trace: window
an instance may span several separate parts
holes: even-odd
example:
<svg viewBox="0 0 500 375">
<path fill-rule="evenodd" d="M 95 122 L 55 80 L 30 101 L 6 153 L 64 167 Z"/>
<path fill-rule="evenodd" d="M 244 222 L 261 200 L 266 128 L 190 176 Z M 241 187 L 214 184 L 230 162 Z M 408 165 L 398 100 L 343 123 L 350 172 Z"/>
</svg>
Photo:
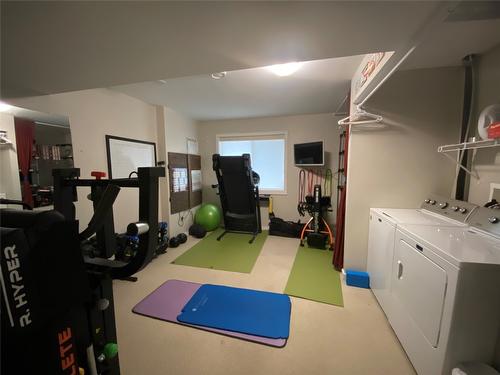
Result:
<svg viewBox="0 0 500 375">
<path fill-rule="evenodd" d="M 223 135 L 217 136 L 218 148 L 219 154 L 223 156 L 240 156 L 245 153 L 250 154 L 251 158 L 252 169 L 259 174 L 260 178 L 259 189 L 262 194 L 285 194 L 286 190 L 285 167 L 286 133 L 262 133 L 257 134 Z"/>
</svg>

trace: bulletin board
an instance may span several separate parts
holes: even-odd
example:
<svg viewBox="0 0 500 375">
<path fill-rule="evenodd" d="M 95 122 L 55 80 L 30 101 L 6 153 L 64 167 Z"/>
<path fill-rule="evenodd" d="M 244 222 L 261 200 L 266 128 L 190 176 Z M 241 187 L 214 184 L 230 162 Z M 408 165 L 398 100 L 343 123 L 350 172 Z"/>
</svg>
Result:
<svg viewBox="0 0 500 375">
<path fill-rule="evenodd" d="M 201 158 L 199 155 L 195 155 L 189 154 L 188 159 L 189 183 L 189 188 L 190 195 L 189 204 L 190 208 L 194 207 L 202 203 L 202 186 L 201 163 Z"/>
<path fill-rule="evenodd" d="M 181 212 L 202 204 L 202 187 L 201 164 L 201 157 L 196 155 L 168 152 L 168 159 L 169 180 L 170 200 L 170 210 L 172 214 Z"/>
<path fill-rule="evenodd" d="M 137 171 L 138 167 L 152 167 L 156 166 L 156 143 L 150 142 L 107 135 L 105 135 L 108 167 L 108 172 L 109 178 L 128 178 L 131 172 Z"/>
<path fill-rule="evenodd" d="M 188 160 L 187 154 L 168 152 L 168 159 L 169 180 L 170 198 L 170 209 L 172 214 L 181 212 L 189 209 L 189 196 L 190 198 L 189 185 Z"/>
</svg>

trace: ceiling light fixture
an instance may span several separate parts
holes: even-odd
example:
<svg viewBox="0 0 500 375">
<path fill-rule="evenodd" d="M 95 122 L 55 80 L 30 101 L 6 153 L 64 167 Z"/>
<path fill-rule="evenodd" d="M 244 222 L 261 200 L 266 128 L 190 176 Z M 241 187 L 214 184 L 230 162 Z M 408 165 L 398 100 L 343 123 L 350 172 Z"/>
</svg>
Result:
<svg viewBox="0 0 500 375">
<path fill-rule="evenodd" d="M 9 110 L 9 109 L 13 107 L 12 106 L 6 103 L 2 102 L 0 102 L 0 112 L 5 112 Z"/>
<path fill-rule="evenodd" d="M 212 73 L 211 76 L 213 79 L 218 80 L 223 78 L 226 77 L 227 73 L 226 71 L 224 71 L 220 72 Z"/>
<path fill-rule="evenodd" d="M 293 74 L 301 68 L 303 64 L 302 62 L 288 62 L 290 63 L 278 64 L 265 67 L 266 69 L 270 71 L 276 75 L 281 77 L 285 76 L 289 76 Z"/>
</svg>

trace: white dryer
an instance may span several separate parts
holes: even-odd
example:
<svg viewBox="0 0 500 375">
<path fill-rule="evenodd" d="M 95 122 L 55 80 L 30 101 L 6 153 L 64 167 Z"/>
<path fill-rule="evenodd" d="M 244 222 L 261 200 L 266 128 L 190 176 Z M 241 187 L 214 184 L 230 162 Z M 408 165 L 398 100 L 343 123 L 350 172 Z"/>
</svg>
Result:
<svg viewBox="0 0 500 375">
<path fill-rule="evenodd" d="M 398 226 L 392 268 L 390 300 L 391 310 L 389 321 L 417 372 L 422 375 L 450 374 L 453 367 L 464 361 L 477 361 L 491 364 L 493 357 L 500 325 L 500 211 L 477 207 L 469 217 L 470 227 L 432 226 L 405 224 Z"/>
<path fill-rule="evenodd" d="M 367 268 L 370 277 L 370 286 L 385 314 L 389 317 L 391 313 L 390 285 L 396 232 L 397 225 L 410 224 L 437 226 L 467 227 L 465 221 L 477 206 L 465 202 L 447 199 L 436 195 L 431 195 L 421 203 L 421 209 L 402 209 L 370 208 L 370 215 Z"/>
</svg>

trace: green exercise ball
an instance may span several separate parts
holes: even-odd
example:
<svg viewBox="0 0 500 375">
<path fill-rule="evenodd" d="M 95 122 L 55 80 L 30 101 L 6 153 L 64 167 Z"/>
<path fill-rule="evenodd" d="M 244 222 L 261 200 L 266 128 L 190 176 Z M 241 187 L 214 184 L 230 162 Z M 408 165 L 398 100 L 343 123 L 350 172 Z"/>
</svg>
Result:
<svg viewBox="0 0 500 375">
<path fill-rule="evenodd" d="M 221 216 L 220 209 L 216 206 L 212 204 L 204 204 L 196 211 L 195 218 L 195 223 L 199 224 L 207 231 L 212 231 L 218 228 L 221 220 Z"/>
</svg>

